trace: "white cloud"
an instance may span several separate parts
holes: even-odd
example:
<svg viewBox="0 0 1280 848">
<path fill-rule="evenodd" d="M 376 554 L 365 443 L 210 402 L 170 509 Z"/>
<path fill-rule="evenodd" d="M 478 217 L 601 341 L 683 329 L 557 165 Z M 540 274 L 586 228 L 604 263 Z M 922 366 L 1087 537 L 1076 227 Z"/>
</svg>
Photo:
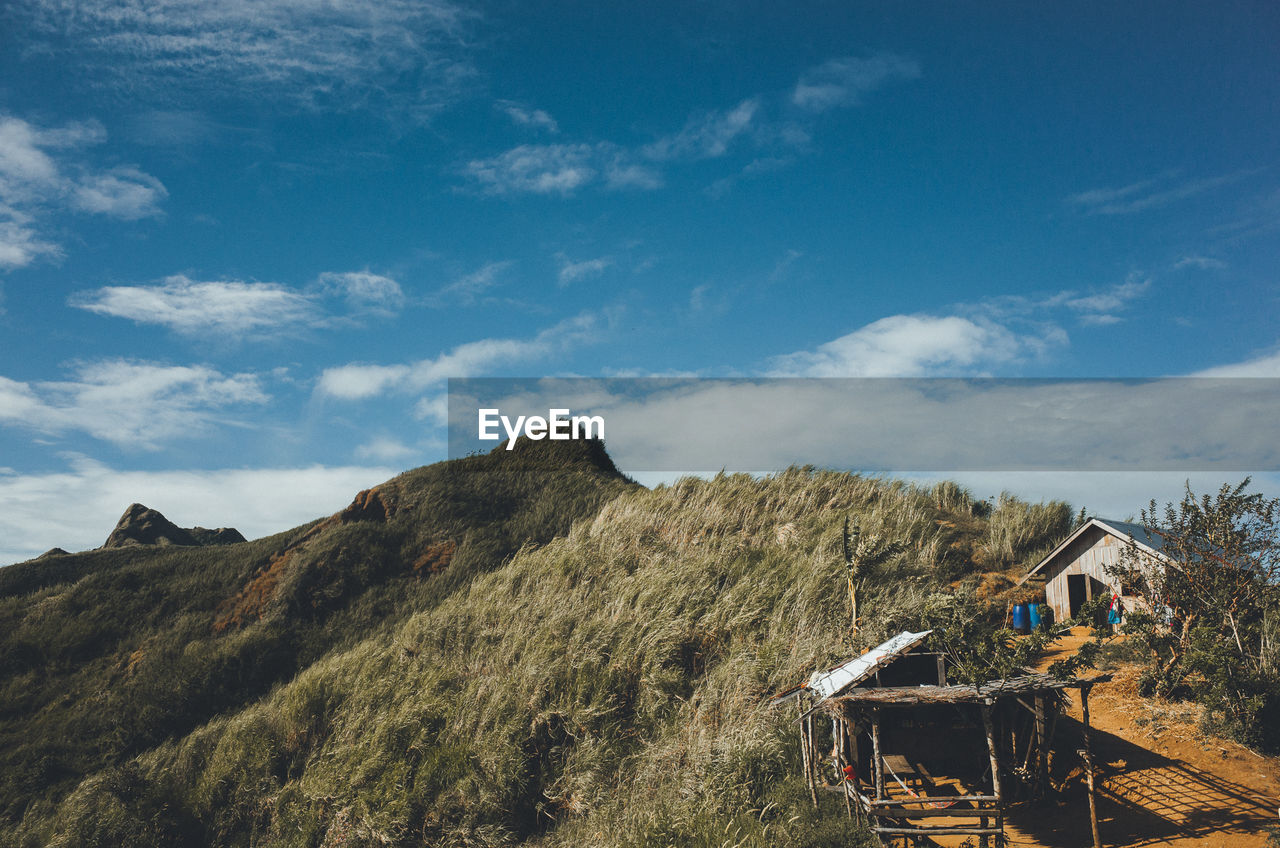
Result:
<svg viewBox="0 0 1280 848">
<path fill-rule="evenodd" d="M 384 436 L 378 436 L 359 446 L 355 449 L 354 454 L 357 459 L 371 459 L 384 462 L 398 462 L 421 454 L 418 449 L 410 447 L 395 439 Z"/>
<path fill-rule="evenodd" d="M 279 284 L 229 280 L 217 281 L 195 281 L 183 275 L 170 276 L 157 285 L 109 286 L 73 294 L 68 305 L 99 314 L 163 326 L 176 332 L 190 335 L 209 334 L 237 338 L 298 327 L 324 327 L 353 316 L 372 315 L 386 317 L 396 314 L 405 304 L 404 294 L 396 280 L 366 271 L 321 273 L 312 291 L 302 291 Z M 337 317 L 323 306 L 326 298 L 342 298 L 348 315 Z"/>
<path fill-rule="evenodd" d="M 1047 342 L 1038 336 L 1020 335 L 995 322 L 957 316 L 895 315 L 881 319 L 809 351 L 802 351 L 777 357 L 772 362 L 771 375 L 776 376 L 834 377 L 904 377 L 963 373 L 979 366 L 1008 363 L 1043 350 Z"/>
<path fill-rule="evenodd" d="M 274 283 L 251 283 L 236 281 L 194 281 L 182 275 L 175 275 L 154 286 L 109 286 L 71 296 L 70 305 L 102 315 L 125 318 L 144 324 L 157 324 L 181 333 L 193 334 L 205 332 L 241 336 L 288 325 L 313 323 L 321 316 L 313 300 L 302 293 Z"/>
<path fill-rule="evenodd" d="M 61 256 L 61 249 L 55 244 L 42 238 L 37 231 L 30 226 L 31 217 L 9 206 L 0 204 L 0 269 L 24 267 L 42 256 Z"/>
<path fill-rule="evenodd" d="M 950 315 L 902 314 L 882 318 L 810 350 L 781 355 L 771 359 L 769 373 L 774 376 L 851 377 L 977 376 L 994 367 L 1013 365 L 1043 357 L 1069 343 L 1068 335 L 1058 322 L 1070 315 L 1085 326 L 1106 326 L 1124 321 L 1120 313 L 1150 290 L 1152 279 L 1135 271 L 1124 282 L 1086 294 L 1068 290 L 1048 295 L 1006 296 L 952 306 Z"/>
<path fill-rule="evenodd" d="M 598 275 L 602 273 L 614 264 L 613 258 L 603 257 L 576 262 L 569 261 L 562 256 L 560 268 L 558 274 L 558 284 L 564 286 L 582 279 Z"/>
<path fill-rule="evenodd" d="M 317 392 L 322 395 L 345 400 L 356 400 L 380 395 L 402 384 L 412 373 L 412 367 L 408 365 L 392 365 L 348 364 L 323 370 L 317 385 Z"/>
<path fill-rule="evenodd" d="M 73 551 L 101 546 L 128 504 L 139 502 L 156 509 L 179 526 L 234 527 L 248 538 L 256 538 L 288 529 L 343 509 L 356 493 L 392 477 L 399 469 L 387 467 L 327 467 L 236 469 L 150 472 L 116 469 L 79 457 L 69 471 L 24 475 L 0 470 L 0 564 L 26 560 L 56 546 Z"/>
<path fill-rule="evenodd" d="M 1092 189 L 1069 196 L 1066 201 L 1091 215 L 1126 215 L 1164 207 L 1174 203 L 1237 181 L 1243 177 L 1244 172 L 1213 177 L 1172 182 L 1173 174 L 1165 174 L 1158 177 L 1114 188 L 1106 187 Z"/>
<path fill-rule="evenodd" d="M 566 319 L 528 339 L 492 338 L 465 343 L 435 357 L 406 364 L 384 365 L 354 363 L 327 369 L 321 374 L 316 390 L 319 395 L 348 400 L 363 399 L 390 392 L 411 393 L 420 392 L 443 383 L 446 379 L 477 376 L 499 365 L 524 363 L 548 357 L 594 339 L 598 332 L 599 320 L 588 313 Z"/>
<path fill-rule="evenodd" d="M 197 0 L 47 0 L 26 5 L 13 19 L 20 21 L 22 40 L 36 49 L 73 59 L 72 68 L 86 75 L 94 85 L 115 90 L 132 101 L 162 106 L 208 96 L 267 98 L 315 109 L 379 108 L 387 115 L 425 116 L 456 97 L 461 84 L 475 72 L 464 54 L 467 30 L 475 13 L 447 0 L 346 0 L 340 4 L 307 0 L 260 0 L 256 2 L 201 2 Z"/>
<path fill-rule="evenodd" d="M 161 181 L 131 165 L 98 170 L 73 153 L 78 148 L 102 142 L 106 134 L 97 122 L 73 123 L 54 128 L 41 128 L 12 116 L 0 115 L 0 268 L 20 268 L 43 256 L 58 256 L 61 248 L 41 234 L 43 218 L 63 210 L 103 215 L 131 221 L 160 214 L 160 204 L 168 195 Z"/>
<path fill-rule="evenodd" d="M 858 105 L 863 95 L 894 81 L 915 79 L 921 76 L 920 65 L 914 60 L 889 53 L 882 53 L 868 57 L 848 57 L 831 60 L 811 70 L 800 79 L 791 95 L 791 102 L 796 106 L 811 112 L 822 112 L 836 107 Z"/>
<path fill-rule="evenodd" d="M 495 107 L 506 114 L 514 123 L 520 126 L 542 129 L 554 134 L 560 131 L 557 122 L 544 110 L 531 108 L 512 101 L 504 100 L 496 102 Z"/>
<path fill-rule="evenodd" d="M 1245 361 L 1213 367 L 1196 372 L 1190 376 L 1201 377 L 1224 378 L 1252 378 L 1256 377 L 1275 378 L 1280 377 L 1280 350 L 1272 353 L 1262 355 Z"/>
<path fill-rule="evenodd" d="M 78 431 L 102 440 L 134 448 L 155 449 L 159 442 L 206 431 L 211 424 L 221 423 L 220 410 L 264 403 L 268 400 L 257 375 L 249 373 L 225 374 L 205 365 L 173 366 L 149 362 L 117 359 L 77 363 L 72 380 L 26 383 L 0 377 L 0 424 L 24 427 L 47 433 Z"/>
</svg>

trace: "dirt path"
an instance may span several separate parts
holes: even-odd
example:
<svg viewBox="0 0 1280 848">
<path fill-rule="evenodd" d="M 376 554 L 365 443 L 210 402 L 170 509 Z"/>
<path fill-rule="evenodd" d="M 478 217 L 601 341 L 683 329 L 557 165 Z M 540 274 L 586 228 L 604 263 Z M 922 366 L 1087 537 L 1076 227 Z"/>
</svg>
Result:
<svg viewBox="0 0 1280 848">
<path fill-rule="evenodd" d="M 1262 757 L 1234 743 L 1198 733 L 1193 709 L 1176 705 L 1162 705 L 1135 694 L 1136 668 L 1119 668 L 1112 682 L 1096 686 L 1089 700 L 1094 758 L 1099 768 L 1098 815 L 1102 843 L 1107 846 L 1173 846 L 1177 848 L 1264 848 L 1268 837 L 1265 827 L 1277 824 L 1280 801 L 1280 759 Z M 1080 780 L 1059 802 L 1015 807 L 1010 812 L 1007 833 L 1009 845 L 1066 848 L 1092 845 L 1087 802 Z M 1086 628 L 1077 628 L 1044 663 L 1073 653 L 1088 637 Z M 1079 700 L 1074 698 L 1068 713 L 1077 722 L 1082 718 Z"/>
</svg>

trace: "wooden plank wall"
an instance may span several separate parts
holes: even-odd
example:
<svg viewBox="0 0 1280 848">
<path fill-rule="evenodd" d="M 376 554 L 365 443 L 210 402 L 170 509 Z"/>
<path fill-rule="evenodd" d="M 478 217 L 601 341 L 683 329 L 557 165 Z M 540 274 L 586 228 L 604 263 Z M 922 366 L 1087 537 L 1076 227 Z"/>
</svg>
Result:
<svg viewBox="0 0 1280 848">
<path fill-rule="evenodd" d="M 1121 552 L 1124 547 L 1124 541 L 1095 527 L 1091 529 L 1058 555 L 1057 560 L 1046 568 L 1046 601 L 1054 610 L 1055 620 L 1064 621 L 1071 616 L 1067 576 L 1081 574 L 1088 575 L 1111 587 L 1111 591 L 1119 591 L 1118 581 L 1106 572 L 1106 568 L 1119 562 Z"/>
</svg>

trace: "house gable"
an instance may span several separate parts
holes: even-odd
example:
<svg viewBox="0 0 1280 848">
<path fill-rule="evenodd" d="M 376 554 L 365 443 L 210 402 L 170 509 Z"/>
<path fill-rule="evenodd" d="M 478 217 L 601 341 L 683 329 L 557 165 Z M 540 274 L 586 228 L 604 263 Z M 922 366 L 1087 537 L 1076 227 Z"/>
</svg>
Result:
<svg viewBox="0 0 1280 848">
<path fill-rule="evenodd" d="M 1130 609 L 1138 599 L 1126 596 L 1119 580 L 1108 571 L 1120 562 L 1126 548 L 1132 541 L 1152 561 L 1159 562 L 1167 559 L 1159 549 L 1160 539 L 1139 525 L 1091 518 L 1035 566 L 1018 584 L 1022 585 L 1033 575 L 1040 574 L 1045 580 L 1046 603 L 1053 609 L 1055 618 L 1060 621 L 1072 617 L 1082 604 L 1100 593 L 1120 593 L 1126 599 L 1125 606 Z"/>
</svg>

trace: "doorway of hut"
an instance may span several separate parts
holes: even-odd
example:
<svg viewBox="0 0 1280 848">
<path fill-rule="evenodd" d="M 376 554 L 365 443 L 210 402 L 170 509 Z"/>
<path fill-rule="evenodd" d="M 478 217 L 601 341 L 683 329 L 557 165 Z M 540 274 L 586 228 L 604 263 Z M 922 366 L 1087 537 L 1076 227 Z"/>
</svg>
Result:
<svg viewBox="0 0 1280 848">
<path fill-rule="evenodd" d="M 1081 609 L 1085 603 L 1100 595 L 1110 596 L 1111 591 L 1108 585 L 1088 574 L 1068 574 L 1067 579 L 1067 585 L 1070 616 L 1074 618 L 1079 615 Z M 1099 621 L 1105 621 L 1105 611 L 1102 611 Z"/>
</svg>

